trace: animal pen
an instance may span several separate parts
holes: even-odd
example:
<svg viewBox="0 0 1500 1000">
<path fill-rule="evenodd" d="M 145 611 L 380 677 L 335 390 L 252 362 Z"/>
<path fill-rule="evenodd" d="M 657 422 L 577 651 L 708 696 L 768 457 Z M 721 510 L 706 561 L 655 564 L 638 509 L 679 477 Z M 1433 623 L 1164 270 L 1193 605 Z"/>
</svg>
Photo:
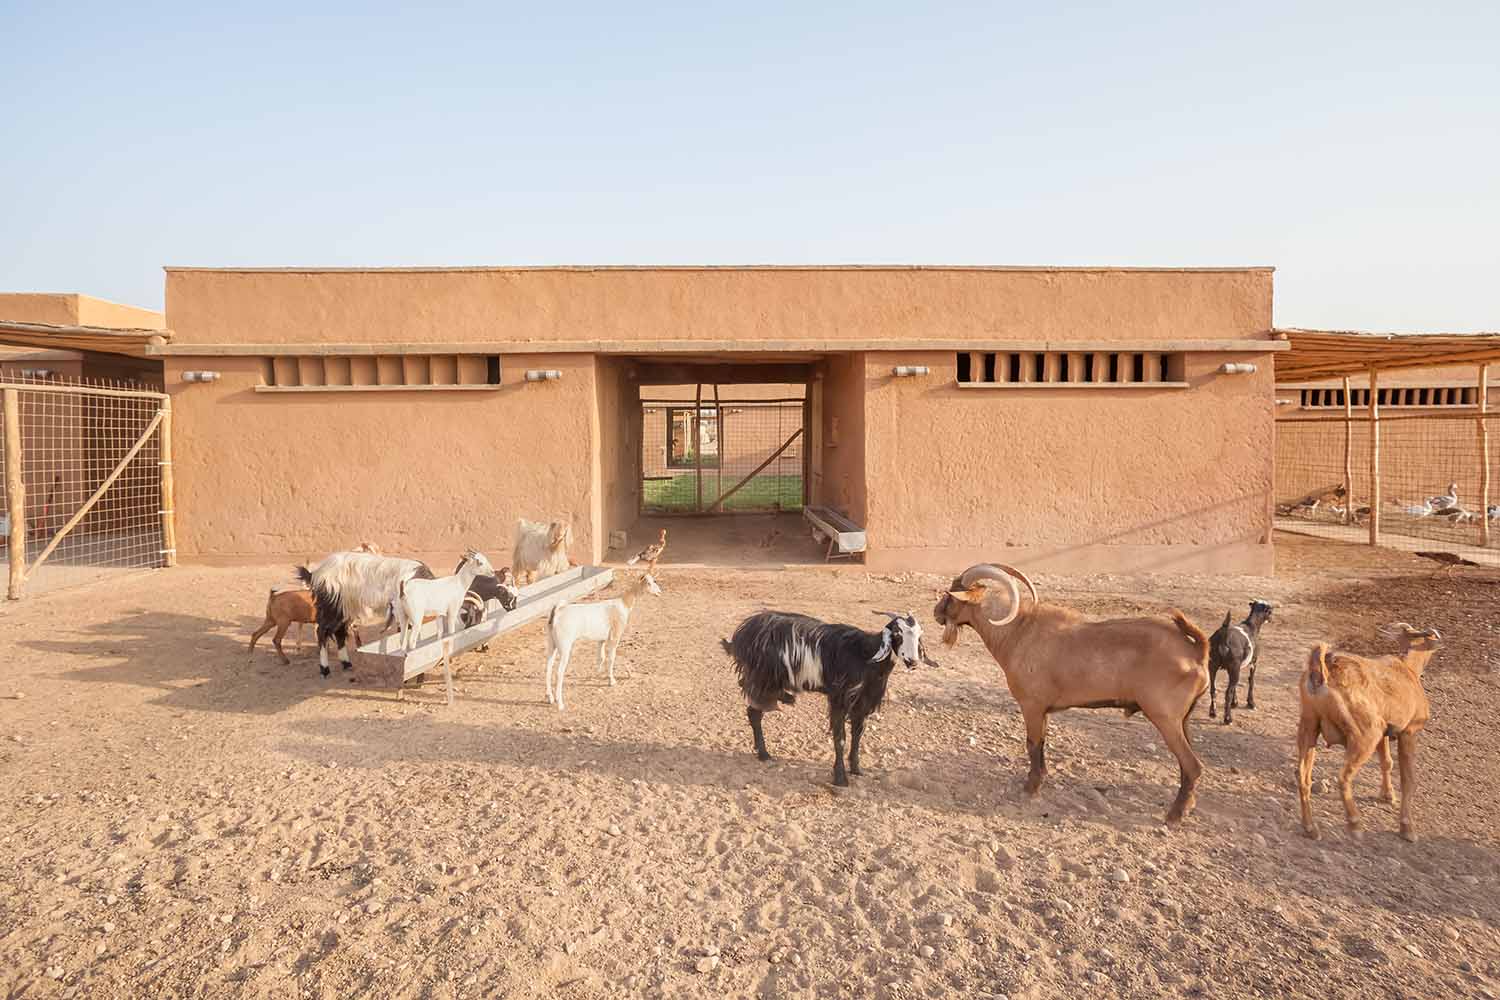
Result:
<svg viewBox="0 0 1500 1000">
<path fill-rule="evenodd" d="M 806 501 L 805 437 L 808 418 L 806 393 L 765 399 L 732 398 L 739 387 L 730 386 L 721 398 L 721 386 L 695 385 L 692 399 L 667 398 L 661 387 L 649 387 L 641 405 L 641 513 L 801 512 Z"/>
<path fill-rule="evenodd" d="M 1381 341 L 1376 365 L 1366 370 L 1368 385 L 1353 385 L 1346 362 L 1344 374 L 1331 383 L 1327 379 L 1340 357 L 1326 353 L 1326 338 L 1340 338 L 1341 350 L 1355 352 L 1374 337 L 1348 334 L 1312 334 L 1292 330 L 1294 350 L 1278 364 L 1278 383 L 1322 379 L 1300 391 L 1298 412 L 1276 418 L 1276 526 L 1283 530 L 1414 551 L 1449 565 L 1500 565 L 1500 495 L 1492 474 L 1500 464 L 1500 415 L 1489 405 L 1489 366 L 1482 360 L 1498 353 L 1494 338 L 1410 337 Z M 1445 365 L 1478 357 L 1469 386 L 1437 388 L 1399 384 L 1381 371 Z"/>
<path fill-rule="evenodd" d="M 5 447 L 0 452 L 4 488 L 0 527 L 9 567 L 7 593 L 10 599 L 82 584 L 125 572 L 175 564 L 171 420 L 171 400 L 165 393 L 131 382 L 40 377 L 9 371 L 0 377 Z"/>
</svg>

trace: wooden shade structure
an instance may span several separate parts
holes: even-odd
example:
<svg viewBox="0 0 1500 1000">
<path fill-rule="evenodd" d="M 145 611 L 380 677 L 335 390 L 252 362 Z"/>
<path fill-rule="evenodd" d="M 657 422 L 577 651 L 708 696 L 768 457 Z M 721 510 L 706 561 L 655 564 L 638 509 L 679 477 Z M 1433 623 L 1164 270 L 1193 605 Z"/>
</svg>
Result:
<svg viewBox="0 0 1500 1000">
<path fill-rule="evenodd" d="M 1344 455 L 1345 524 L 1350 523 L 1355 505 L 1352 468 L 1353 416 L 1350 374 L 1368 374 L 1369 496 L 1369 539 L 1371 545 L 1379 545 L 1381 513 L 1379 373 L 1383 372 L 1471 364 L 1476 368 L 1477 402 L 1476 408 L 1477 450 L 1481 486 L 1478 503 L 1479 545 L 1488 546 L 1492 540 L 1488 512 L 1491 494 L 1491 473 L 1489 451 L 1488 364 L 1500 361 L 1500 333 L 1444 334 L 1382 334 L 1347 331 L 1324 331 L 1290 328 L 1274 330 L 1275 338 L 1289 343 L 1291 349 L 1274 357 L 1277 384 L 1316 383 L 1341 377 L 1343 385 L 1345 434 Z"/>
<path fill-rule="evenodd" d="M 65 326 L 0 320 L 0 344 L 50 349 L 89 351 L 142 358 L 153 355 L 171 340 L 170 331 L 155 329 L 131 329 L 85 326 Z"/>
<path fill-rule="evenodd" d="M 1464 364 L 1479 365 L 1500 360 L 1500 333 L 1448 334 L 1392 334 L 1294 329 L 1277 329 L 1275 336 L 1290 343 L 1290 350 L 1275 355 L 1276 381 L 1283 384 L 1322 381 L 1360 373 Z"/>
</svg>

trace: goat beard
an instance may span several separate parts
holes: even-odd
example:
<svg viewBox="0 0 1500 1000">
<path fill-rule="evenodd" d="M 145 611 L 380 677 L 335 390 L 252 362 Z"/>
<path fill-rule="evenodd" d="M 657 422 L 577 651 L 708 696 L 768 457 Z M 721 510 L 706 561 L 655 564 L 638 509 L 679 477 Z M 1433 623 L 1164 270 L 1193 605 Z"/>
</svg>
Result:
<svg viewBox="0 0 1500 1000">
<path fill-rule="evenodd" d="M 957 644 L 959 637 L 960 626 L 956 624 L 946 624 L 944 627 L 941 641 L 944 646 L 952 647 Z"/>
</svg>

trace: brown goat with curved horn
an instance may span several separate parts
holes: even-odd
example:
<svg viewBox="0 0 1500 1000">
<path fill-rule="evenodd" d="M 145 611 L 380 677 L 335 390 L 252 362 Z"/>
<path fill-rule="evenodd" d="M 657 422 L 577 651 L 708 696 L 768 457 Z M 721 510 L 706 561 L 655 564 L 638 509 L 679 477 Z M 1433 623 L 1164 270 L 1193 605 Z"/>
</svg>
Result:
<svg viewBox="0 0 1500 1000">
<path fill-rule="evenodd" d="M 1194 808 L 1194 789 L 1203 769 L 1190 744 L 1186 724 L 1197 701 L 1208 688 L 1208 638 L 1178 610 L 1169 611 L 1170 620 L 1156 617 L 1091 621 L 1072 609 L 1040 602 L 1035 587 L 1023 572 L 1002 564 L 978 564 L 958 576 L 934 608 L 935 620 L 944 627 L 943 643 L 953 646 L 965 624 L 978 634 L 1004 672 L 1009 690 L 1021 709 L 1026 724 L 1030 770 L 1024 789 L 1034 795 L 1044 782 L 1047 716 L 1069 708 L 1123 708 L 1127 716 L 1139 711 L 1148 717 L 1178 760 L 1182 772 L 1178 794 L 1165 819 L 1176 824 Z M 1027 586 L 1032 603 L 1023 604 L 1017 579 Z"/>
</svg>

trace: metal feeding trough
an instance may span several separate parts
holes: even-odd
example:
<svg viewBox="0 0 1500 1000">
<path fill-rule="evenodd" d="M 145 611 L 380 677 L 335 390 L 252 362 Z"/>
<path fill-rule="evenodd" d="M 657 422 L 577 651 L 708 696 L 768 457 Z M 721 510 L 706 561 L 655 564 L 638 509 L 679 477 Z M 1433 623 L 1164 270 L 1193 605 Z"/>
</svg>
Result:
<svg viewBox="0 0 1500 1000">
<path fill-rule="evenodd" d="M 503 634 L 539 618 L 545 619 L 559 603 L 578 599 L 606 587 L 612 582 L 613 571 L 602 567 L 584 565 L 521 588 L 516 609 L 507 612 L 494 600 L 488 602 L 484 621 L 450 636 L 439 635 L 440 623 L 435 620 L 424 623 L 420 630 L 417 644 L 410 651 L 402 649 L 399 635 L 391 632 L 361 644 L 351 653 L 353 680 L 362 685 L 399 691 L 406 680 L 425 673 L 443 660 L 446 646 L 450 657 L 490 641 Z M 444 669 L 447 701 L 452 702 L 451 669 Z"/>
</svg>

